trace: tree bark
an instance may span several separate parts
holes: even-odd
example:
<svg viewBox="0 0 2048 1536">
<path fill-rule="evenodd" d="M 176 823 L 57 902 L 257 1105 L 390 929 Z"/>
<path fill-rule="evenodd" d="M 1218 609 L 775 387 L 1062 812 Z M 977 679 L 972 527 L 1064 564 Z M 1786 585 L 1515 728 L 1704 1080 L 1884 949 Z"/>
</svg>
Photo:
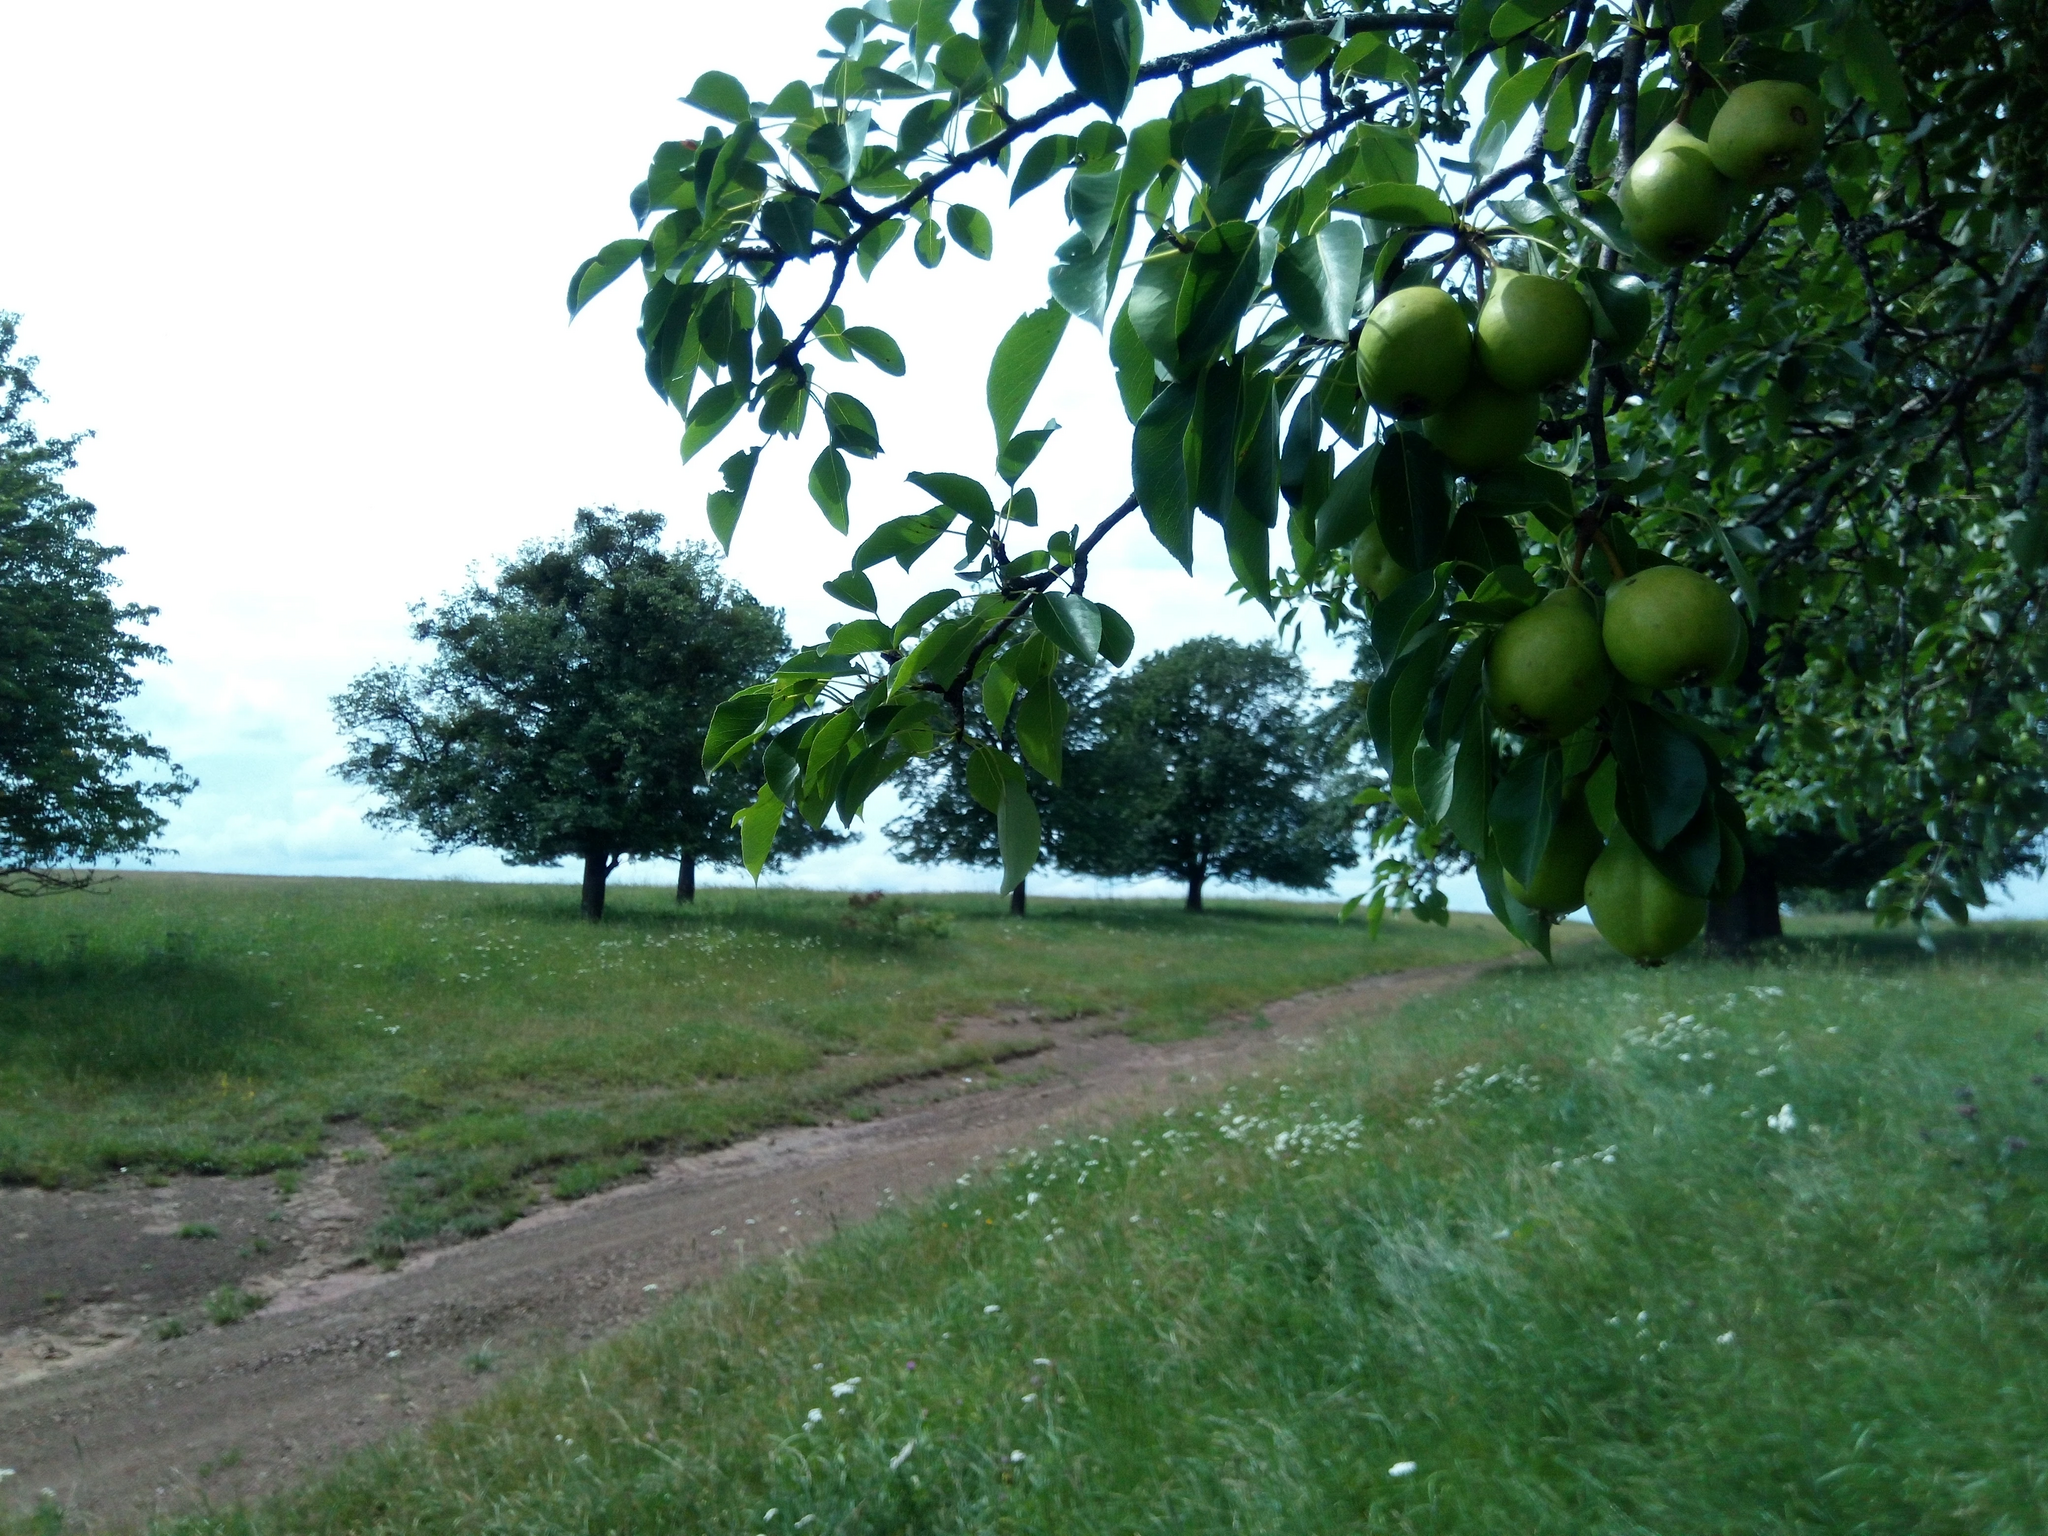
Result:
<svg viewBox="0 0 2048 1536">
<path fill-rule="evenodd" d="M 675 897 L 677 903 L 693 903 L 696 895 L 695 855 L 687 852 L 680 857 Z"/>
<path fill-rule="evenodd" d="M 1777 878 L 1774 864 L 1766 857 L 1752 857 L 1747 864 L 1741 884 L 1729 899 L 1710 903 L 1706 934 L 1707 949 L 1713 953 L 1732 956 L 1744 953 L 1750 944 L 1763 939 L 1781 937 L 1783 932 Z"/>
<path fill-rule="evenodd" d="M 1026 917 L 1026 880 L 1020 879 L 1010 892 L 1009 912 L 1012 917 L 1022 918 Z"/>
<path fill-rule="evenodd" d="M 606 883 L 612 866 L 608 855 L 603 852 L 585 854 L 581 892 L 581 916 L 591 923 L 601 922 L 604 914 L 606 895 Z"/>
<path fill-rule="evenodd" d="M 1203 888 L 1206 877 L 1206 871 L 1198 868 L 1189 878 L 1185 906 L 1187 912 L 1200 914 L 1203 910 Z"/>
</svg>

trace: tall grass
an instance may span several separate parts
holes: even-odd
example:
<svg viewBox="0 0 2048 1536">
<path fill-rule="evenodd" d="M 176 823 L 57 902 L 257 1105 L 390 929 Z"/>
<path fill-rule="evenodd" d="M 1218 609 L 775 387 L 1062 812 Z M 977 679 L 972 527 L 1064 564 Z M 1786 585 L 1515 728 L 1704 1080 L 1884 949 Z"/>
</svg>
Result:
<svg viewBox="0 0 2048 1536">
<path fill-rule="evenodd" d="M 0 904 L 0 1181 L 65 1184 L 124 1169 L 248 1173 L 294 1166 L 318 1150 L 329 1123 L 354 1119 L 392 1150 L 387 1242 L 492 1228 L 529 1206 L 537 1185 L 573 1196 L 631 1173 L 655 1149 L 708 1145 L 772 1124 L 829 1113 L 865 1086 L 913 1072 L 990 1060 L 992 1046 L 953 1037 L 952 1022 L 971 1015 L 1096 1016 L 1142 1034 L 1182 1034 L 1270 999 L 1374 970 L 1505 953 L 1502 936 L 1474 919 L 1446 933 L 1411 924 L 1374 944 L 1326 907 L 1244 902 L 1193 918 L 1164 903 L 1043 902 L 1020 924 L 993 897 L 920 898 L 926 920 L 908 923 L 827 893 L 717 890 L 680 909 L 660 890 L 621 889 L 600 928 L 581 922 L 564 887 L 149 875 L 125 878 L 107 894 Z"/>
<path fill-rule="evenodd" d="M 461 1418 L 355 1459 L 337 1476 L 278 1503 L 168 1525 L 181 1536 L 313 1533 L 895 1532 L 899 1531 L 1474 1533 L 2034 1532 L 2048 1524 L 2048 1165 L 2048 1009 L 2041 939 L 2032 933 L 1920 955 L 1849 940 L 1798 946 L 1754 967 L 1693 962 L 1646 974 L 1576 951 L 1553 972 L 1504 974 L 1338 1040 L 1197 1110 L 1019 1151 L 931 1201 L 681 1301 L 655 1324 L 522 1379 Z"/>
</svg>

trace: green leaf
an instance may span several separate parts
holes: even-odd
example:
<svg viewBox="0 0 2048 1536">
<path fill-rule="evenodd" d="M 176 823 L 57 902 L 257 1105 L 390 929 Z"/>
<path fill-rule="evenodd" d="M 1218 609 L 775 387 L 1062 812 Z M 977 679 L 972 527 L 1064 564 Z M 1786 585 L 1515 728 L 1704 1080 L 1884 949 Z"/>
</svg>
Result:
<svg viewBox="0 0 2048 1536">
<path fill-rule="evenodd" d="M 1055 303 L 1023 315 L 1013 324 L 997 348 L 990 366 L 986 389 L 987 405 L 998 443 L 1008 443 L 1050 365 L 1070 317 L 1064 308 Z"/>
<path fill-rule="evenodd" d="M 1545 58 L 1528 65 L 1503 81 L 1493 95 L 1476 137 L 1481 140 L 1497 134 L 1504 141 L 1550 81 L 1556 69 L 1556 59 Z M 1509 0 L 1503 11 L 1512 7 L 1515 0 Z M 1496 23 L 1503 12 L 1496 12 Z"/>
<path fill-rule="evenodd" d="M 1134 633 L 1128 621 L 1117 611 L 1104 604 L 1094 604 L 1100 624 L 1099 655 L 1120 669 L 1129 659 L 1135 647 Z"/>
<path fill-rule="evenodd" d="M 839 449 L 828 446 L 817 457 L 809 474 L 809 492 L 830 524 L 840 533 L 846 533 L 850 524 L 849 501 L 851 482 L 850 468 Z"/>
<path fill-rule="evenodd" d="M 1374 444 L 1356 456 L 1333 481 L 1316 515 L 1315 545 L 1318 551 L 1328 553 L 1349 548 L 1373 521 L 1373 484 L 1376 465 L 1382 450 L 1380 444 Z"/>
<path fill-rule="evenodd" d="M 1000 516 L 1019 526 L 1034 527 L 1038 524 L 1038 509 L 1036 492 L 1028 487 L 1013 492 L 1000 510 Z M 1013 439 L 1013 446 L 1017 440 Z"/>
<path fill-rule="evenodd" d="M 987 668 L 982 681 L 982 702 L 992 730 L 1000 733 L 1006 725 L 1010 709 L 1020 685 L 1004 663 L 1004 658 L 1000 657 Z"/>
<path fill-rule="evenodd" d="M 961 599 L 961 593 L 955 589 L 945 588 L 928 593 L 911 604 L 898 619 L 893 630 L 893 638 L 899 642 L 918 631 Z"/>
<path fill-rule="evenodd" d="M 1454 212 L 1437 194 L 1422 187 L 1393 182 L 1384 182 L 1350 190 L 1337 200 L 1337 206 L 1369 218 L 1400 226 L 1451 228 L 1457 222 Z"/>
<path fill-rule="evenodd" d="M 568 291 L 568 307 L 572 320 L 588 302 L 626 271 L 639 262 L 650 247 L 646 240 L 626 239 L 609 243 L 594 256 L 585 260 L 572 276 Z"/>
<path fill-rule="evenodd" d="M 1181 381 L 1161 390 L 1140 418 L 1133 433 L 1132 483 L 1145 516 L 1157 541 L 1187 569 L 1192 570 L 1193 507 L 1188 476 L 1185 442 L 1197 399 L 1196 385 Z"/>
<path fill-rule="evenodd" d="M 1059 593 L 1044 593 L 1032 602 L 1031 616 L 1035 625 L 1062 651 L 1086 665 L 1092 665 L 1099 655 L 1103 631 L 1101 612 L 1096 605 L 1084 597 Z"/>
<path fill-rule="evenodd" d="M 926 492 L 942 505 L 960 513 L 976 523 L 985 526 L 994 522 L 995 508 L 989 493 L 981 483 L 969 476 L 946 472 L 912 472 L 906 477 L 908 481 Z"/>
<path fill-rule="evenodd" d="M 767 106 L 763 116 L 781 118 L 796 118 L 806 116 L 815 109 L 815 100 L 810 87 L 802 81 L 792 81 L 784 86 Z"/>
<path fill-rule="evenodd" d="M 1155 360 L 1131 321 L 1130 304 L 1128 299 L 1109 329 L 1108 343 L 1120 398 L 1128 419 L 1135 424 L 1152 399 L 1158 384 Z"/>
<path fill-rule="evenodd" d="M 1073 161 L 1079 142 L 1074 136 L 1065 134 L 1050 134 L 1036 141 L 1025 154 L 1013 178 L 1009 200 L 1012 205 L 1028 193 L 1044 183 Z"/>
<path fill-rule="evenodd" d="M 1489 35 L 1496 40 L 1503 40 L 1524 33 L 1565 8 L 1571 0 L 1506 0 L 1493 14 L 1489 24 Z"/>
<path fill-rule="evenodd" d="M 760 789 L 753 804 L 732 816 L 733 824 L 740 829 L 743 863 L 752 877 L 758 880 L 772 852 L 773 844 L 784 814 L 784 804 L 765 783 Z"/>
<path fill-rule="evenodd" d="M 1216 28 L 1222 9 L 1222 0 L 1169 0 L 1172 10 L 1188 25 L 1198 30 L 1210 30 Z"/>
<path fill-rule="evenodd" d="M 871 581 L 863 571 L 849 570 L 823 584 L 823 589 L 837 600 L 852 607 L 872 613 L 878 610 L 877 596 Z"/>
<path fill-rule="evenodd" d="M 1049 676 L 1041 679 L 1025 693 L 1015 712 L 1014 729 L 1019 747 L 1028 763 L 1044 777 L 1056 785 L 1061 782 L 1063 763 L 1063 741 L 1070 708 L 1059 693 L 1053 679 Z"/>
<path fill-rule="evenodd" d="M 1098 105 L 1113 120 L 1120 118 L 1135 86 L 1143 49 L 1142 21 L 1135 0 L 1088 0 L 1059 27 L 1058 54 L 1065 75 L 1086 99 Z"/>
<path fill-rule="evenodd" d="M 854 326 L 843 331 L 844 341 L 851 349 L 867 359 L 886 374 L 899 377 L 905 373 L 906 367 L 904 356 L 899 346 L 889 334 L 877 328 L 868 326 Z"/>
<path fill-rule="evenodd" d="M 858 457 L 869 458 L 878 456 L 882 451 L 874 418 L 866 406 L 849 394 L 835 392 L 827 395 L 824 407 L 824 414 L 833 447 Z"/>
<path fill-rule="evenodd" d="M 1844 17 L 1830 37 L 1851 87 L 1863 98 L 1879 108 L 1894 124 L 1905 121 L 1909 108 L 1905 79 L 1890 41 L 1863 7 L 1843 7 Z"/>
<path fill-rule="evenodd" d="M 1645 850 L 1653 853 L 1667 847 L 1696 816 L 1710 786 L 1710 765 L 1701 744 L 1646 706 L 1625 701 L 1610 711 L 1610 736 L 1617 768 L 1615 807 L 1621 824 Z"/>
<path fill-rule="evenodd" d="M 963 204 L 955 204 L 947 210 L 947 228 L 954 241 L 971 255 L 983 260 L 989 259 L 992 253 L 993 239 L 992 227 L 987 215 L 979 210 Z"/>
<path fill-rule="evenodd" d="M 1440 453 L 1420 433 L 1397 430 L 1386 435 L 1372 473 L 1374 515 L 1390 555 L 1401 565 L 1417 571 L 1435 566 L 1442 557 L 1453 511 L 1450 472 Z"/>
<path fill-rule="evenodd" d="M 1186 280 L 1192 258 L 1168 245 L 1149 253 L 1139 267 L 1126 308 L 1132 327 L 1148 352 L 1178 377 L 1182 374 L 1177 326 L 1181 292 Z"/>
<path fill-rule="evenodd" d="M 904 220 L 896 219 L 879 224 L 861 240 L 858 250 L 857 264 L 864 279 L 870 278 L 880 261 L 901 236 L 906 226 Z"/>
<path fill-rule="evenodd" d="M 702 754 L 703 765 L 709 771 L 715 771 L 733 756 L 747 747 L 765 724 L 774 701 L 772 686 L 759 685 L 728 698 L 716 706 L 706 733 Z"/>
<path fill-rule="evenodd" d="M 979 42 L 987 68 L 999 74 L 1008 58 L 1022 7 L 1021 0 L 975 0 L 973 10 L 979 33 Z"/>
<path fill-rule="evenodd" d="M 750 98 L 744 86 L 732 75 L 717 71 L 701 74 L 692 89 L 682 100 L 714 117 L 736 123 L 749 119 L 753 114 Z"/>
<path fill-rule="evenodd" d="M 997 460 L 998 473 L 1005 482 L 1014 487 L 1017 481 L 1033 464 L 1052 434 L 1058 429 L 1058 422 L 1049 422 L 1046 427 L 1013 435 L 999 452 Z M 1035 516 L 1028 521 L 1035 522 Z"/>
<path fill-rule="evenodd" d="M 1296 242 L 1280 252 L 1272 269 L 1272 284 L 1288 314 L 1307 335 L 1330 341 L 1347 341 L 1362 280 L 1364 245 L 1362 228 L 1350 219 L 1331 219 L 1313 236 Z"/>
<path fill-rule="evenodd" d="M 1532 740 L 1492 793 L 1488 806 L 1488 818 L 1503 868 L 1524 886 L 1530 884 L 1563 806 L 1564 754 L 1556 743 Z"/>
<path fill-rule="evenodd" d="M 980 746 L 970 755 L 967 767 L 967 784 L 970 795 L 978 804 L 992 813 L 999 812 L 1006 786 L 1014 779 L 1022 783 L 1022 770 L 1004 754 L 993 747 Z"/>
<path fill-rule="evenodd" d="M 913 246 L 914 252 L 920 264 L 928 269 L 935 268 L 943 258 L 945 242 L 938 223 L 928 219 L 920 222 Z"/>
<path fill-rule="evenodd" d="M 823 649 L 827 656 L 854 655 L 888 649 L 894 644 L 893 627 L 876 617 L 850 622 L 839 626 L 826 640 Z"/>
<path fill-rule="evenodd" d="M 681 448 L 682 459 L 685 463 L 720 434 L 738 412 L 745 398 L 745 390 L 731 380 L 713 386 L 698 399 L 689 412 Z"/>
<path fill-rule="evenodd" d="M 722 548 L 729 554 L 733 532 L 744 505 L 753 474 L 762 450 L 759 446 L 730 456 L 721 466 L 724 489 L 710 493 L 707 502 L 707 514 L 710 525 Z"/>
<path fill-rule="evenodd" d="M 1326 34 L 1311 33 L 1284 40 L 1282 47 L 1282 66 L 1289 78 L 1298 82 L 1306 80 L 1337 52 L 1338 42 Z"/>
<path fill-rule="evenodd" d="M 1232 362 L 1218 362 L 1205 369 L 1199 380 L 1197 402 L 1186 444 L 1195 504 L 1220 522 L 1227 514 L 1235 496 L 1236 467 L 1243 394 L 1242 368 Z"/>
<path fill-rule="evenodd" d="M 888 559 L 895 559 L 907 570 L 950 526 L 954 515 L 949 511 L 942 510 L 932 513 L 888 520 L 877 527 L 859 546 L 852 562 L 855 569 L 863 571 Z"/>
<path fill-rule="evenodd" d="M 1216 353 L 1231 349 L 1239 323 L 1260 287 L 1260 249 L 1257 229 L 1242 220 L 1207 231 L 1196 245 L 1186 279 L 1179 291 L 1174 323 L 1177 355 L 1183 365 L 1205 360 Z"/>
<path fill-rule="evenodd" d="M 1005 777 L 998 809 L 998 845 L 1003 865 L 1002 889 L 1005 894 L 1023 881 L 1037 862 L 1041 840 L 1041 824 L 1038 810 L 1020 773 L 1016 779 Z"/>
<path fill-rule="evenodd" d="M 761 232 L 772 247 L 786 255 L 802 255 L 810 250 L 814 217 L 818 205 L 816 197 L 800 194 L 790 194 L 772 200 L 763 206 L 759 215 Z"/>
</svg>

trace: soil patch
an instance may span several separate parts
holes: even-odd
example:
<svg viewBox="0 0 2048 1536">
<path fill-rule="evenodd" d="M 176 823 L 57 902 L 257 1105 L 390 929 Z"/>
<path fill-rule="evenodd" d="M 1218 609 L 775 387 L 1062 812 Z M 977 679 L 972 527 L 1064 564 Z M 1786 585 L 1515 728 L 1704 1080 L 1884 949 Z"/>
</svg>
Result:
<svg viewBox="0 0 2048 1536">
<path fill-rule="evenodd" d="M 355 1258 L 376 1208 L 375 1146 L 346 1147 L 308 1168 L 296 1193 L 281 1199 L 274 1179 L 177 1179 L 156 1189 L 125 1181 L 89 1193 L 0 1192 L 0 1453 L 0 1506 L 27 1510 L 46 1494 L 86 1527 L 134 1521 L 198 1504 L 258 1497 L 316 1473 L 348 1450 L 460 1406 L 486 1391 L 495 1372 L 598 1339 L 649 1314 L 675 1292 L 754 1258 L 782 1254 L 1058 1128 L 1101 1122 L 1209 1089 L 1336 1026 L 1378 1018 L 1416 995 L 1460 985 L 1489 966 L 1461 965 L 1383 974 L 1276 1004 L 1206 1037 L 1163 1044 L 1134 1043 L 1105 1018 L 962 1020 L 955 1038 L 986 1039 L 1006 1061 L 870 1090 L 839 1123 L 787 1130 L 662 1164 L 649 1178 L 571 1203 L 553 1204 L 489 1237 L 416 1255 L 385 1271 Z M 268 1305 L 232 1325 L 213 1322 L 204 1303 L 224 1286 L 263 1297 Z M 191 1224 L 212 1226 L 218 1237 L 177 1237 Z"/>
</svg>

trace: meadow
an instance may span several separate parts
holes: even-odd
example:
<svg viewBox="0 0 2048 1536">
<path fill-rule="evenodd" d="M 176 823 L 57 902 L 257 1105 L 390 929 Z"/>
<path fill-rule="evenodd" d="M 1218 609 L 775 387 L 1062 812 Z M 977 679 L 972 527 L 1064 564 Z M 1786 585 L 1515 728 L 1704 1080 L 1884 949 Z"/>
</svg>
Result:
<svg viewBox="0 0 2048 1536">
<path fill-rule="evenodd" d="M 717 888 L 680 907 L 661 889 L 619 888 L 600 927 L 580 921 L 571 887 L 141 874 L 93 894 L 0 904 L 0 1181 L 61 1187 L 120 1171 L 252 1174 L 299 1166 L 344 1126 L 374 1135 L 390 1155 L 380 1248 L 495 1229 L 530 1207 L 540 1191 L 573 1198 L 639 1172 L 656 1152 L 715 1145 L 766 1127 L 832 1116 L 873 1085 L 989 1060 L 998 1047 L 952 1038 L 963 1017 L 1100 1018 L 1105 1026 L 1154 1037 L 1191 1033 L 1270 1000 L 1374 971 L 1503 954 L 1512 946 L 1491 924 L 1462 918 L 1447 932 L 1409 922 L 1373 941 L 1327 906 L 1225 901 L 1192 918 L 1172 903 L 1037 900 L 1022 923 L 996 897 L 940 896 L 852 905 L 844 894 Z"/>
<path fill-rule="evenodd" d="M 1867 932 L 1796 939 L 1749 964 L 1691 959 L 1648 973 L 1575 948 L 1553 969 L 1500 973 L 1319 1045 L 1215 1098 L 1099 1136 L 1047 1137 L 925 1202 L 681 1300 L 651 1325 L 522 1377 L 471 1412 L 352 1460 L 339 1475 L 270 1504 L 165 1524 L 165 1534 L 759 1532 L 1443 1533 L 2036 1532 L 2048 1525 L 2048 1007 L 2043 934 L 2010 928 L 1945 937 L 1936 956 Z"/>
</svg>

